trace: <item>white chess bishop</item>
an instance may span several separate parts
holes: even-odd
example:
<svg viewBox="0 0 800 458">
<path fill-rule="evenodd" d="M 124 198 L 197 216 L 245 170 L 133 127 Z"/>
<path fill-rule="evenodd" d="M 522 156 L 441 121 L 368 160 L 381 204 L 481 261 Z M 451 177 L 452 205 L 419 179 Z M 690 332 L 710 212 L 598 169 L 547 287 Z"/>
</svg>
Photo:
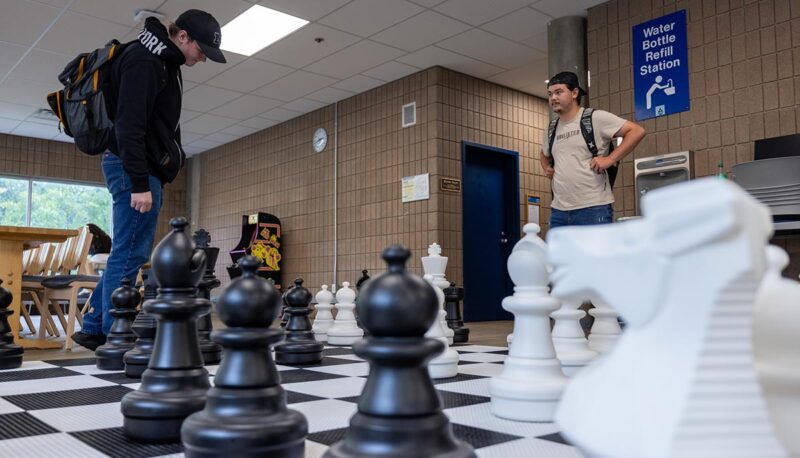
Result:
<svg viewBox="0 0 800 458">
<path fill-rule="evenodd" d="M 445 297 L 442 289 L 438 287 L 434 281 L 433 275 L 425 275 L 423 278 L 432 286 L 436 293 L 439 304 L 439 318 L 433 322 L 430 329 L 426 332 L 425 336 L 439 340 L 445 345 L 444 351 L 437 356 L 428 363 L 428 369 L 432 379 L 438 379 L 455 377 L 458 371 L 459 355 L 457 351 L 451 348 L 448 343 L 445 331 L 446 325 L 442 326 L 442 317 L 446 315 L 444 308 Z"/>
<path fill-rule="evenodd" d="M 328 330 L 328 338 L 327 342 L 332 345 L 349 346 L 363 338 L 363 331 L 357 324 L 354 313 L 355 305 L 354 301 L 356 296 L 355 291 L 351 288 L 349 282 L 343 282 L 342 287 L 335 293 L 337 314 L 333 324 Z"/>
<path fill-rule="evenodd" d="M 771 422 L 753 360 L 752 327 L 755 294 L 766 269 L 765 246 L 773 231 L 770 211 L 735 184 L 710 177 L 654 190 L 643 199 L 644 218 L 610 225 L 556 228 L 548 232 L 549 258 L 552 268 L 553 294 L 566 300 L 588 297 L 614 305 L 629 326 L 612 349 L 576 374 L 565 391 L 555 419 L 567 440 L 591 457 L 636 458 L 773 458 L 788 456 Z"/>
<path fill-rule="evenodd" d="M 328 338 L 327 333 L 334 321 L 333 316 L 331 311 L 333 307 L 332 303 L 334 296 L 328 289 L 328 285 L 321 285 L 321 288 L 315 297 L 317 301 L 316 308 L 316 313 L 312 328 L 316 340 L 322 342 L 326 342 Z"/>
<path fill-rule="evenodd" d="M 525 236 L 515 245 L 507 263 L 509 274 L 515 286 L 513 295 L 505 298 L 502 303 L 503 308 L 514 314 L 513 342 L 501 373 L 490 380 L 491 410 L 494 415 L 508 419 L 522 421 L 553 421 L 557 405 L 568 380 L 562 371 L 561 364 L 557 358 L 551 336 L 549 315 L 560 306 L 558 300 L 550 296 L 548 286 L 547 247 L 537 235 L 540 230 L 538 225 L 532 223 L 524 225 Z"/>
<path fill-rule="evenodd" d="M 800 282 L 782 277 L 781 272 L 789 264 L 789 257 L 784 250 L 776 246 L 767 246 L 768 269 L 759 288 L 755 307 L 754 328 L 754 353 L 758 372 L 765 394 L 770 415 L 780 439 L 792 456 L 800 456 L 800 434 L 796 434 L 800 423 L 800 331 Z"/>
<path fill-rule="evenodd" d="M 447 266 L 448 258 L 441 255 L 442 251 L 441 246 L 434 242 L 428 248 L 428 256 L 421 258 L 424 274 L 432 276 L 432 284 L 438 286 L 442 291 L 450 285 L 449 281 L 445 278 L 445 271 Z M 453 345 L 454 331 L 446 323 L 446 312 L 439 318 L 449 345 Z"/>
</svg>

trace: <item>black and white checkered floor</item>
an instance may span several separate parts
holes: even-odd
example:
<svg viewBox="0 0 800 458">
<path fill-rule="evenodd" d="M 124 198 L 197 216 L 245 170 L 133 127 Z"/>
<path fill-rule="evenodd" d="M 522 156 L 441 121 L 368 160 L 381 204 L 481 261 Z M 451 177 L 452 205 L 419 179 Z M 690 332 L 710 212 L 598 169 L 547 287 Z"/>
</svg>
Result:
<svg viewBox="0 0 800 458">
<path fill-rule="evenodd" d="M 119 401 L 123 395 L 139 386 L 139 380 L 127 378 L 124 373 L 96 369 L 94 358 L 25 362 L 20 369 L 0 371 L 0 457 L 72 457 L 81 458 L 104 457 L 135 458 L 140 457 L 183 456 L 181 444 L 148 445 L 130 441 L 123 434 Z M 474 446 L 480 458 L 506 458 L 523 457 L 562 458 L 583 456 L 573 447 L 564 443 L 554 423 L 523 423 L 499 419 L 490 413 L 489 378 L 500 373 L 507 351 L 501 347 L 468 345 L 455 347 L 460 353 L 459 375 L 454 378 L 434 381 L 456 436 Z M 330 445 L 343 438 L 368 374 L 368 364 L 353 354 L 349 348 L 326 347 L 324 359 L 320 365 L 300 367 L 278 366 L 291 408 L 303 413 L 309 421 L 309 435 L 306 444 L 306 457 L 320 457 Z M 213 381 L 216 367 L 208 366 Z"/>
</svg>

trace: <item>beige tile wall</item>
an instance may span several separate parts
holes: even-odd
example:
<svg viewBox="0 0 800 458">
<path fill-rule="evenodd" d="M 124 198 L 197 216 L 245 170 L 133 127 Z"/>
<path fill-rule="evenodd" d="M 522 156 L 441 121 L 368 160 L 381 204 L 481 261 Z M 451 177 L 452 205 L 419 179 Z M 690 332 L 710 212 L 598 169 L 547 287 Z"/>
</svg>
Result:
<svg viewBox="0 0 800 458">
<path fill-rule="evenodd" d="M 634 153 L 626 159 L 622 169 L 622 186 L 615 186 L 615 216 L 632 215 L 634 210 L 633 158 L 686 150 L 694 151 L 695 177 L 710 175 L 717 173 L 717 164 L 722 160 L 727 174 L 735 164 L 753 160 L 754 140 L 800 133 L 800 2 L 793 0 L 690 0 L 614 0 L 589 10 L 587 32 L 589 68 L 592 72 L 591 105 L 617 113 L 633 120 L 631 26 L 680 9 L 687 9 L 691 107 L 690 111 L 642 122 L 649 134 Z M 796 236 L 781 236 L 772 241 L 790 252 L 791 262 L 784 274 L 795 279 L 800 271 L 800 239 Z"/>
<path fill-rule="evenodd" d="M 413 251 L 408 268 L 421 274 L 420 256 L 426 256 L 429 243 L 439 242 L 450 259 L 447 276 L 461 282 L 461 194 L 440 193 L 438 186 L 440 176 L 460 178 L 460 140 L 466 140 L 520 152 L 522 176 L 521 202 L 526 192 L 544 188 L 535 159 L 547 115 L 545 101 L 436 66 L 342 101 L 338 105 L 338 250 L 337 281 L 355 282 L 364 268 L 375 274 L 386 268 L 379 255 L 388 244 L 401 242 Z M 282 220 L 284 243 L 283 283 L 301 275 L 310 289 L 333 281 L 333 246 L 334 106 L 329 106 L 199 155 L 201 172 L 199 225 L 212 234 L 212 244 L 222 249 L 216 268 L 218 277 L 227 282 L 228 251 L 236 245 L 241 234 L 241 215 L 262 211 L 276 215 Z M 431 173 L 431 199 L 401 204 L 401 178 L 424 173 Z M 313 152 L 311 142 L 313 131 L 324 126 L 330 134 L 329 147 L 319 155 Z M 414 100 L 417 106 L 417 125 L 401 128 L 401 106 Z"/>
<path fill-rule="evenodd" d="M 92 157 L 78 151 L 73 144 L 11 135 L 0 134 L 0 175 L 6 175 L 61 180 L 67 180 L 97 184 L 104 184 L 99 156 Z M 169 231 L 169 219 L 173 216 L 184 215 L 186 211 L 185 172 L 181 172 L 175 181 L 165 187 L 163 207 L 159 217 L 156 241 Z"/>
</svg>

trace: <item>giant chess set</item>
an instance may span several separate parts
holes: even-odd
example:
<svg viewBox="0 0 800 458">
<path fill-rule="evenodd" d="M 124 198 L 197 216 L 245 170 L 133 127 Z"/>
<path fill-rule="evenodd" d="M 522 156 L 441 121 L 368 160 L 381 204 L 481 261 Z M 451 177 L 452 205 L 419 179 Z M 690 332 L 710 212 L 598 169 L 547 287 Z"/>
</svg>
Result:
<svg viewBox="0 0 800 458">
<path fill-rule="evenodd" d="M 690 457 L 784 457 L 800 455 L 800 439 L 794 433 L 800 421 L 800 308 L 800 284 L 779 274 L 789 261 L 785 251 L 767 244 L 773 230 L 766 209 L 734 184 L 707 178 L 654 191 L 643 200 L 645 218 L 611 225 L 559 228 L 541 239 L 536 224 L 528 224 L 508 260 L 508 272 L 516 288 L 500 305 L 516 316 L 508 348 L 472 345 L 457 307 L 465 292 L 444 277 L 447 259 L 435 243 L 423 259 L 423 278 L 405 270 L 411 252 L 396 244 L 383 251 L 386 271 L 334 290 L 323 285 L 314 297 L 300 278 L 283 294 L 258 274 L 259 259 L 243 256 L 237 266 L 241 272 L 219 295 L 215 310 L 226 328 L 210 329 L 210 290 L 219 285 L 208 260 L 217 253 L 191 241 L 183 218 L 171 220 L 173 231 L 153 250 L 152 271 L 146 273 L 142 311 L 135 311 L 142 298 L 128 282 L 113 293 L 114 323 L 107 344 L 97 349 L 95 358 L 49 361 L 23 361 L 24 353 L 11 340 L 7 321 L 9 294 L 0 288 L 0 456 L 151 457 L 433 457 L 604 457 L 623 458 Z M 592 300 L 595 322 L 587 340 L 580 325 L 584 300 Z M 273 325 L 282 311 L 282 328 Z"/>
</svg>

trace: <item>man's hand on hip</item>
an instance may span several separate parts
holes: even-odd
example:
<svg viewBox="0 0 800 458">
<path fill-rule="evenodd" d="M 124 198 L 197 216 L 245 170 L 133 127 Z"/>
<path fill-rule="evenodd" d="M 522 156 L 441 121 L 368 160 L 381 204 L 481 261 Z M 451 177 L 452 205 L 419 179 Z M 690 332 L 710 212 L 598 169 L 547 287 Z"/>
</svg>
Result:
<svg viewBox="0 0 800 458">
<path fill-rule="evenodd" d="M 139 193 L 131 193 L 131 207 L 137 211 L 141 213 L 145 213 L 150 211 L 152 207 L 152 195 L 150 191 Z"/>
<path fill-rule="evenodd" d="M 553 167 L 546 167 L 544 171 L 547 178 L 552 179 L 554 175 L 555 171 Z"/>
<path fill-rule="evenodd" d="M 606 156 L 595 156 L 590 162 L 590 167 L 594 172 L 599 174 L 606 170 L 613 165 L 615 161 L 610 158 Z"/>
</svg>

